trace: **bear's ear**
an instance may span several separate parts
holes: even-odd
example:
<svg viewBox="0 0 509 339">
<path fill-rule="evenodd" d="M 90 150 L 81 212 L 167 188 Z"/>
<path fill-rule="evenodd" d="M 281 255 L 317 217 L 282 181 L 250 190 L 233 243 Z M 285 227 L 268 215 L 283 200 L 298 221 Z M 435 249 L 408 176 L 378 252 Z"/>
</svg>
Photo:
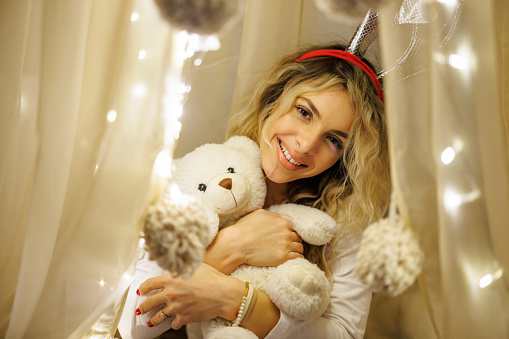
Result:
<svg viewBox="0 0 509 339">
<path fill-rule="evenodd" d="M 259 145 L 256 142 L 249 138 L 245 136 L 232 136 L 223 144 L 231 148 L 240 151 L 249 156 L 256 159 L 257 161 L 261 161 Z"/>
</svg>

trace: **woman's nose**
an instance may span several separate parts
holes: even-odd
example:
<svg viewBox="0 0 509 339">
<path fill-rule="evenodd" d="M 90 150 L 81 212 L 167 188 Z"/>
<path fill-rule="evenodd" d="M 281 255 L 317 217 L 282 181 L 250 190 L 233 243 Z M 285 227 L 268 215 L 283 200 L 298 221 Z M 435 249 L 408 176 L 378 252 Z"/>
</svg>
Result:
<svg viewBox="0 0 509 339">
<path fill-rule="evenodd" d="M 309 154 L 314 154 L 317 150 L 319 145 L 320 137 L 316 131 L 307 129 L 302 129 L 297 138 L 297 143 L 299 148 L 299 152 Z"/>
</svg>

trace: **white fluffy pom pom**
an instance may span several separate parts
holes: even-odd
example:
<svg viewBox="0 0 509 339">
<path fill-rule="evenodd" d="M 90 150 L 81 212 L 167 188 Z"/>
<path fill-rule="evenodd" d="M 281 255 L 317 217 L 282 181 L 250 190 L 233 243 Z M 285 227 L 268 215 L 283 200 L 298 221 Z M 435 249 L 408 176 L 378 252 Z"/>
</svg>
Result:
<svg viewBox="0 0 509 339">
<path fill-rule="evenodd" d="M 364 281 L 372 286 L 376 290 L 382 290 L 392 296 L 396 296 L 400 294 L 413 284 L 415 280 L 421 271 L 424 259 L 424 255 L 420 248 L 417 237 L 409 227 L 404 227 L 403 223 L 399 216 L 390 216 L 389 218 L 380 220 L 372 224 L 364 231 L 360 247 L 357 258 L 359 263 L 355 271 Z"/>
<path fill-rule="evenodd" d="M 377 11 L 381 5 L 388 0 L 315 0 L 315 3 L 320 10 L 334 17 L 341 18 L 349 18 L 356 19 L 363 18 L 369 10 Z"/>
<path fill-rule="evenodd" d="M 229 22 L 239 11 L 241 0 L 155 0 L 162 15 L 173 27 L 193 33 L 208 35 L 214 34 L 220 31 L 228 21 Z"/>
<path fill-rule="evenodd" d="M 195 202 L 191 201 L 185 204 L 172 202 L 169 198 L 164 198 L 159 200 L 148 208 L 144 221 L 145 244 L 146 248 L 150 255 L 150 259 L 157 261 L 158 265 L 167 270 L 174 276 L 181 276 L 185 278 L 189 277 L 203 260 L 206 246 L 209 240 L 209 233 L 208 218 L 203 206 Z"/>
</svg>

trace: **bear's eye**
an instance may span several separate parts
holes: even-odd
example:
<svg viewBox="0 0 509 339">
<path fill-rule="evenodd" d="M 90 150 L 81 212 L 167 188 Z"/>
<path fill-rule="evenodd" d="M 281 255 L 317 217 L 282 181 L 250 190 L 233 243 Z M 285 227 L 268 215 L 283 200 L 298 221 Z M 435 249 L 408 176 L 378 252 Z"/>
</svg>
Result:
<svg viewBox="0 0 509 339">
<path fill-rule="evenodd" d="M 206 189 L 208 187 L 204 184 L 199 184 L 198 186 L 198 190 L 202 191 L 203 193 Z"/>
<path fill-rule="evenodd" d="M 226 170 L 230 173 L 235 173 L 234 168 L 230 167 Z"/>
</svg>

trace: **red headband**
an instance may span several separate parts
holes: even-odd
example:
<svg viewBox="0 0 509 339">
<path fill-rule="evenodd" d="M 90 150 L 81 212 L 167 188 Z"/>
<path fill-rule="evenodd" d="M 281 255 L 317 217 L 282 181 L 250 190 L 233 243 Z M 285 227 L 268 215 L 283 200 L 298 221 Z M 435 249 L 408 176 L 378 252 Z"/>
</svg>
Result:
<svg viewBox="0 0 509 339">
<path fill-rule="evenodd" d="M 361 69 L 370 77 L 374 84 L 376 88 L 378 95 L 382 101 L 384 100 L 383 91 L 381 90 L 381 86 L 375 74 L 372 69 L 359 58 L 353 54 L 349 52 L 341 50 L 316 50 L 306 53 L 294 61 L 299 61 L 321 56 L 330 56 L 345 60 L 350 62 L 357 66 Z"/>
</svg>

